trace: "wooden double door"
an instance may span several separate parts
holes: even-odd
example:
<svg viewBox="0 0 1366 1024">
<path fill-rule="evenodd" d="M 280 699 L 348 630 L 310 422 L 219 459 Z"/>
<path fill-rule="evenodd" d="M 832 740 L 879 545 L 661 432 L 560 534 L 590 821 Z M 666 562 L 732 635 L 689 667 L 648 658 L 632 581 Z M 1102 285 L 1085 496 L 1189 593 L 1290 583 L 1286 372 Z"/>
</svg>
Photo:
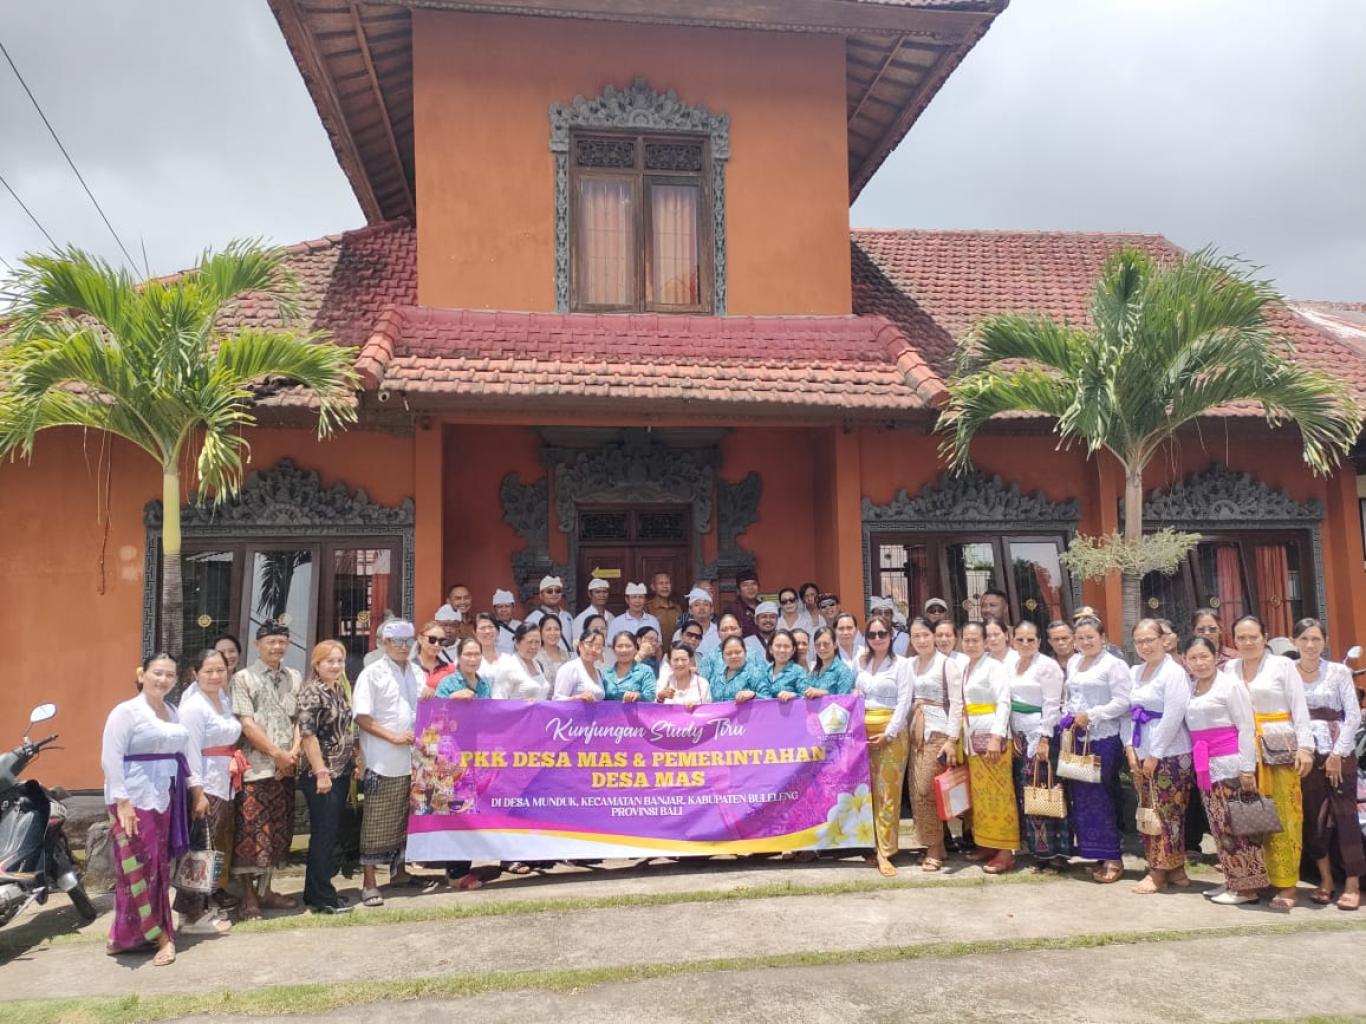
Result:
<svg viewBox="0 0 1366 1024">
<path fill-rule="evenodd" d="M 656 573 L 668 572 L 673 580 L 675 601 L 687 590 L 692 577 L 692 542 L 690 508 L 684 505 L 580 505 L 578 511 L 577 592 L 574 596 L 576 611 L 589 605 L 587 586 L 595 578 L 602 578 L 610 585 L 608 607 L 615 614 L 625 610 L 625 586 L 630 582 L 643 582 L 649 587 Z"/>
</svg>

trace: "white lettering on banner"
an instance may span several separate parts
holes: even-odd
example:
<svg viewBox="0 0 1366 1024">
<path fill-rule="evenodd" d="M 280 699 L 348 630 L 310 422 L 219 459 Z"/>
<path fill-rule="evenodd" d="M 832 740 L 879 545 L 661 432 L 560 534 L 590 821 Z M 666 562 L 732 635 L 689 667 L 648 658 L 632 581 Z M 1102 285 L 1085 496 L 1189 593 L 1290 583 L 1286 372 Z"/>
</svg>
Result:
<svg viewBox="0 0 1366 1024">
<path fill-rule="evenodd" d="M 690 721 L 686 723 L 675 723 L 663 720 L 652 723 L 650 731 L 650 740 L 687 738 L 694 744 L 701 742 L 703 735 L 702 722 Z"/>
<path fill-rule="evenodd" d="M 545 728 L 557 741 L 566 742 L 578 739 L 586 745 L 597 739 L 610 739 L 619 744 L 625 738 L 640 738 L 646 736 L 644 727 L 623 725 L 611 726 L 602 726 L 595 723 L 577 723 L 572 720 L 556 717 L 547 722 Z"/>
</svg>

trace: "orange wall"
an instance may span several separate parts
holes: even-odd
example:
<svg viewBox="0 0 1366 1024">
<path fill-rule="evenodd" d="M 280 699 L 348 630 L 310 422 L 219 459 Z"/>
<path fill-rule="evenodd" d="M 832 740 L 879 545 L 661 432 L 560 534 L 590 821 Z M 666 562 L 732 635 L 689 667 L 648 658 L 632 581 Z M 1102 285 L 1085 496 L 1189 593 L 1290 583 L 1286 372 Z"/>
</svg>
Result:
<svg viewBox="0 0 1366 1024">
<path fill-rule="evenodd" d="M 135 667 L 140 659 L 145 531 L 141 521 L 146 501 L 161 494 L 160 468 L 143 452 L 119 441 L 110 446 L 112 516 L 105 554 L 105 588 L 99 592 L 99 570 L 103 532 L 96 472 L 101 452 L 101 436 L 73 431 L 51 431 L 39 438 L 32 464 L 0 464 L 0 579 L 0 615 L 10 638 L 4 655 L 5 685 L 0 687 L 0 747 L 7 749 L 19 740 L 31 706 L 48 700 L 59 704 L 59 714 L 52 724 L 66 749 L 44 755 L 33 772 L 45 782 L 82 790 L 102 785 L 98 753 L 104 720 L 112 705 L 134 694 Z M 261 430 L 251 432 L 252 468 L 267 468 L 287 454 L 305 468 L 319 470 L 325 486 L 341 478 L 352 488 L 363 487 L 373 501 L 391 505 L 413 494 L 413 439 L 358 431 L 320 443 L 309 430 Z"/>
<path fill-rule="evenodd" d="M 844 41 L 840 36 L 701 29 L 453 13 L 418 9 L 412 15 L 420 300 L 424 305 L 525 310 L 554 310 L 554 184 L 548 113 L 550 104 L 599 95 L 605 85 L 628 86 L 641 75 L 657 90 L 674 89 L 683 101 L 730 114 L 732 154 L 727 169 L 729 313 L 738 314 L 849 314 L 850 307 Z"/>
</svg>

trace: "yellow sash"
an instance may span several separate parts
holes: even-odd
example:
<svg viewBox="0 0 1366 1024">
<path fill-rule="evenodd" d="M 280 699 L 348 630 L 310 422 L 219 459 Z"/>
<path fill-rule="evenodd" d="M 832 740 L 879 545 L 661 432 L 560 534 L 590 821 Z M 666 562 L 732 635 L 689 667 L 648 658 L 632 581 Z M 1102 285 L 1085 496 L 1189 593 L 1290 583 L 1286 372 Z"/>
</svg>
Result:
<svg viewBox="0 0 1366 1024">
<path fill-rule="evenodd" d="M 993 703 L 971 703 L 966 705 L 966 713 L 971 716 L 974 715 L 991 715 L 995 713 L 997 705 Z"/>
<path fill-rule="evenodd" d="M 869 740 L 884 735 L 887 726 L 891 723 L 894 713 L 893 709 L 865 706 L 865 724 L 866 734 Z"/>
<path fill-rule="evenodd" d="M 1263 734 L 1263 722 L 1289 722 L 1293 719 L 1288 711 L 1266 713 L 1254 713 L 1255 725 L 1255 733 L 1257 740 L 1257 771 L 1259 792 L 1264 796 L 1271 796 L 1272 786 L 1271 767 L 1265 764 L 1260 740 Z"/>
</svg>

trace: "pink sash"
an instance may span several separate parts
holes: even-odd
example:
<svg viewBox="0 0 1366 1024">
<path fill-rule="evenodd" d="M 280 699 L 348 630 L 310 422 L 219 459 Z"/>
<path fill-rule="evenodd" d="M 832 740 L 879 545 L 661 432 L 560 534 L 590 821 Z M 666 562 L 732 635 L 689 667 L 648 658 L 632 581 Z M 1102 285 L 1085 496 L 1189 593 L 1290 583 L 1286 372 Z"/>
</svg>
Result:
<svg viewBox="0 0 1366 1024">
<path fill-rule="evenodd" d="M 1190 731 L 1193 743 L 1193 759 L 1199 788 L 1206 792 L 1211 791 L 1212 785 L 1209 769 L 1210 757 L 1235 755 L 1239 753 L 1239 733 L 1237 727 L 1230 725 Z"/>
</svg>

